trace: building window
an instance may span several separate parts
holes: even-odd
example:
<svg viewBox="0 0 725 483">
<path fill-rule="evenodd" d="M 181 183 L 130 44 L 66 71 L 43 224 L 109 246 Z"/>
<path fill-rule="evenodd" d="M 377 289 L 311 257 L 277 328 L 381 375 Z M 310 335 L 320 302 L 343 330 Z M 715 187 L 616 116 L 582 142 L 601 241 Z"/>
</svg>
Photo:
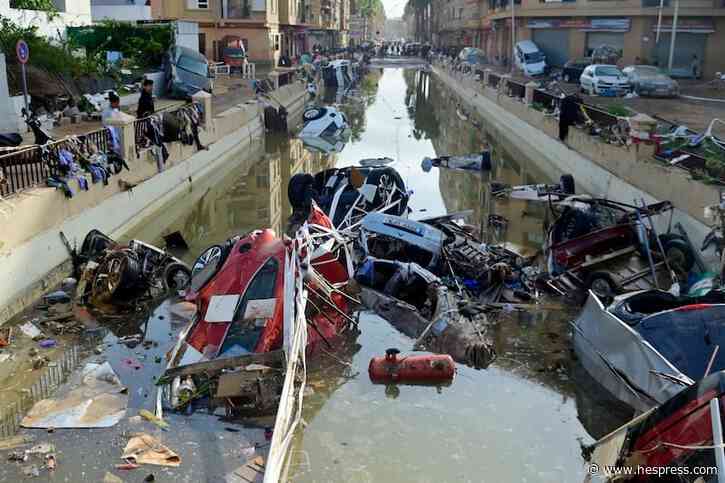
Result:
<svg viewBox="0 0 725 483">
<path fill-rule="evenodd" d="M 196 3 L 196 8 L 201 9 L 208 9 L 209 7 L 209 1 L 207 0 L 197 0 Z"/>
<path fill-rule="evenodd" d="M 186 4 L 188 9 L 208 9 L 209 7 L 209 0 L 187 0 Z"/>
<path fill-rule="evenodd" d="M 458 18 L 461 19 L 463 18 L 463 10 L 464 10 L 463 8 L 459 8 L 459 14 Z"/>
</svg>

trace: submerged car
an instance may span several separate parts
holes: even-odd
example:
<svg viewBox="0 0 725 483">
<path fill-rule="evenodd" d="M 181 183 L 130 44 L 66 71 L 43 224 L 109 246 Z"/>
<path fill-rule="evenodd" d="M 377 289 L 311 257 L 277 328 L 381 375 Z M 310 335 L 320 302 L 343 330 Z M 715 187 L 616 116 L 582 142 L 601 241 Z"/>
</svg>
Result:
<svg viewBox="0 0 725 483">
<path fill-rule="evenodd" d="M 580 315 L 573 323 L 573 344 L 577 357 L 586 371 L 615 397 L 640 413 L 667 401 L 708 373 L 725 369 L 725 354 L 717 349 L 725 346 L 725 292 L 713 291 L 701 297 L 676 296 L 662 290 L 647 290 L 618 296 L 608 307 L 592 291 Z"/>
<path fill-rule="evenodd" d="M 164 70 L 165 74 L 167 91 L 172 98 L 189 99 L 198 92 L 203 90 L 211 93 L 212 87 L 211 78 L 211 74 L 208 61 L 205 56 L 191 49 L 177 45 L 175 45 L 170 48 L 165 57 L 164 62 Z"/>
<path fill-rule="evenodd" d="M 329 216 L 337 230 L 343 231 L 358 227 L 360 222 L 367 214 L 378 211 L 396 215 L 407 215 L 409 194 L 399 173 L 392 167 L 380 165 L 369 165 L 338 168 L 333 168 L 319 172 L 313 176 L 308 174 L 296 174 L 290 181 L 288 188 L 289 201 L 294 211 L 306 215 L 313 200 Z"/>
<path fill-rule="evenodd" d="M 340 59 L 342 60 L 335 60 L 322 67 L 322 76 L 325 86 L 330 87 L 345 87 L 350 85 L 355 77 L 355 73 L 353 69 L 353 64 L 348 60 Z"/>
<path fill-rule="evenodd" d="M 630 91 L 631 87 L 629 80 L 625 74 L 614 65 L 609 65 L 595 64 L 585 68 L 579 79 L 582 92 L 588 93 L 590 95 L 611 96 L 611 97 L 624 95 Z"/>
<path fill-rule="evenodd" d="M 320 106 L 315 106 L 305 110 L 303 114 L 303 119 L 304 125 L 298 136 L 303 142 L 317 147 L 322 141 L 326 142 L 321 146 L 330 145 L 335 146 L 339 143 L 344 143 L 348 135 L 350 127 L 349 123 L 344 113 L 333 107 L 328 106 L 324 107 Z"/>
<path fill-rule="evenodd" d="M 623 72 L 628 78 L 634 92 L 641 96 L 664 97 L 675 97 L 679 95 L 679 84 L 662 70 L 656 66 L 644 65 L 634 65 L 623 68 Z"/>
<path fill-rule="evenodd" d="M 704 483 L 718 481 L 717 475 L 725 473 L 725 457 L 723 453 L 722 424 L 722 408 L 725 403 L 725 371 L 708 375 L 698 382 L 688 386 L 659 406 L 639 416 L 608 434 L 583 450 L 584 457 L 589 460 L 585 479 L 586 483 L 611 483 L 625 481 L 675 481 Z"/>
</svg>

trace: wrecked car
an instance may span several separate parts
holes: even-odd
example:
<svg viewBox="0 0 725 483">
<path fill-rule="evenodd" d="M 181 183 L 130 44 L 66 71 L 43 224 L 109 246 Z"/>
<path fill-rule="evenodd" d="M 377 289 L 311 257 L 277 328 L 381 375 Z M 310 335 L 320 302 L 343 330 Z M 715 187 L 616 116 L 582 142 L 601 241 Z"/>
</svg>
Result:
<svg viewBox="0 0 725 483">
<path fill-rule="evenodd" d="M 270 229 L 259 230 L 227 240 L 224 244 L 211 246 L 201 254 L 193 265 L 192 280 L 186 300 L 196 305 L 196 313 L 192 322 L 170 355 L 168 367 L 162 379 L 164 386 L 164 400 L 168 406 L 177 409 L 186 405 L 189 396 L 203 386 L 209 387 L 207 376 L 211 371 L 234 370 L 237 385 L 233 395 L 225 392 L 223 399 L 239 409 L 246 406 L 270 410 L 276 407 L 283 380 L 284 338 L 289 336 L 289 317 L 295 303 L 294 285 L 301 282 L 309 293 L 306 316 L 308 327 L 307 345 L 310 351 L 321 344 L 332 345 L 332 341 L 354 321 L 349 315 L 350 307 L 354 300 L 344 292 L 353 268 L 345 245 L 335 235 L 328 217 L 314 204 L 308 219 L 309 239 L 302 245 L 281 239 Z M 293 251 L 302 260 L 309 260 L 293 271 L 287 267 Z"/>
<path fill-rule="evenodd" d="M 673 205 L 668 201 L 639 206 L 604 199 L 581 196 L 572 196 L 550 204 L 554 220 L 547 231 L 544 249 L 547 269 L 550 275 L 549 286 L 559 293 L 580 294 L 592 289 L 599 298 L 610 298 L 614 295 L 630 290 L 656 288 L 665 283 L 676 283 L 690 271 L 695 261 L 694 250 L 685 236 L 669 231 L 658 235 L 653 222 L 653 217 L 667 213 L 672 214 Z"/>
<path fill-rule="evenodd" d="M 641 412 L 663 403 L 707 373 L 725 369 L 725 354 L 721 354 L 718 348 L 725 345 L 725 292 L 713 291 L 702 297 L 677 296 L 659 289 L 630 293 L 616 297 L 613 303 L 607 306 L 592 291 L 579 317 L 573 323 L 573 345 L 578 358 L 586 371 L 614 396 L 636 410 Z"/>
<path fill-rule="evenodd" d="M 416 340 L 412 350 L 424 350 L 448 354 L 456 361 L 479 369 L 488 367 L 496 357 L 493 345 L 485 335 L 485 327 L 479 328 L 479 321 L 472 321 L 458 311 L 456 298 L 441 281 L 438 277 L 416 263 L 385 260 L 368 257 L 360 265 L 355 275 L 356 280 L 362 285 L 361 299 L 364 305 L 386 320 L 398 330 Z"/>
<path fill-rule="evenodd" d="M 725 372 L 721 371 L 710 375 L 680 391 L 661 405 L 642 414 L 590 445 L 583 448 L 583 453 L 588 462 L 585 483 L 625 481 L 717 481 L 717 473 L 722 474 L 725 469 L 725 455 L 723 451 L 722 422 L 722 407 L 725 400 Z M 616 467 L 619 471 L 615 474 L 610 469 Z M 713 473 L 702 473 L 708 469 Z"/>
<path fill-rule="evenodd" d="M 426 157 L 422 159 L 421 166 L 424 172 L 428 172 L 434 167 L 462 170 L 471 171 L 491 171 L 492 165 L 490 151 L 486 150 L 481 153 L 455 156 L 442 156 L 434 158 Z"/>
<path fill-rule="evenodd" d="M 397 215 L 407 214 L 409 195 L 402 179 L 396 170 L 388 166 L 369 166 L 334 168 L 322 171 L 313 176 L 309 174 L 298 174 L 292 177 L 288 186 L 288 196 L 294 211 L 305 213 L 313 199 L 329 217 L 337 230 L 343 232 L 357 226 L 364 216 L 372 212 L 381 211 Z"/>
<path fill-rule="evenodd" d="M 93 230 L 87 234 L 79 251 L 72 250 L 72 257 L 76 271 L 76 276 L 80 275 L 80 280 L 78 285 L 79 295 L 83 301 L 93 304 L 124 304 L 131 303 L 143 296 L 155 297 L 166 294 L 176 294 L 186 289 L 191 279 L 191 271 L 185 263 L 164 250 L 139 240 L 132 240 L 126 245 L 119 243 L 97 230 Z"/>
<path fill-rule="evenodd" d="M 523 269 L 532 262 L 501 246 L 484 245 L 463 225 L 455 221 L 462 214 L 456 214 L 416 221 L 383 213 L 370 213 L 361 221 L 358 244 L 363 257 L 372 256 L 377 258 L 415 263 L 445 280 L 446 284 L 460 293 L 489 302 L 530 300 L 533 286 L 527 281 Z"/>
<path fill-rule="evenodd" d="M 208 61 L 204 55 L 191 49 L 174 44 L 165 55 L 163 68 L 165 75 L 167 92 L 172 98 L 189 99 L 199 91 L 212 92 L 212 75 L 210 71 Z"/>
</svg>

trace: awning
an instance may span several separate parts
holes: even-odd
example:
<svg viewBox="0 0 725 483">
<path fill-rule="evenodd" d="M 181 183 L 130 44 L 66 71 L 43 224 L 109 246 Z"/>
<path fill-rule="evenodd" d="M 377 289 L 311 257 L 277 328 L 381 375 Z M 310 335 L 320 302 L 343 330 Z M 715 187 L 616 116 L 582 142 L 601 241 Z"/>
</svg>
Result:
<svg viewBox="0 0 725 483">
<path fill-rule="evenodd" d="M 631 19 L 627 18 L 554 18 L 550 19 L 546 18 L 536 18 L 527 20 L 527 27 L 533 29 L 562 29 L 567 28 L 578 29 L 582 31 L 597 31 L 626 32 L 630 30 L 631 26 Z"/>
</svg>

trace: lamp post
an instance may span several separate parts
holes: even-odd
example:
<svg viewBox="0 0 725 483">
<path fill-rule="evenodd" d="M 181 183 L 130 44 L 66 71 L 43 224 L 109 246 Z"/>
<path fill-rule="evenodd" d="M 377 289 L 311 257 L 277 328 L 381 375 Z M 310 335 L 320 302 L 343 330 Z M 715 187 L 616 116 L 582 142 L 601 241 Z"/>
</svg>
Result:
<svg viewBox="0 0 725 483">
<path fill-rule="evenodd" d="M 674 53 L 676 37 L 678 18 L 679 10 L 679 0 L 675 0 L 675 3 L 670 42 L 670 47 L 668 63 L 668 70 L 671 76 L 672 72 Z"/>
<path fill-rule="evenodd" d="M 515 13 L 515 0 L 511 0 L 511 33 L 512 51 L 512 55 L 510 61 L 510 71 L 513 75 L 514 70 L 515 60 L 515 52 L 516 36 Z"/>
</svg>

